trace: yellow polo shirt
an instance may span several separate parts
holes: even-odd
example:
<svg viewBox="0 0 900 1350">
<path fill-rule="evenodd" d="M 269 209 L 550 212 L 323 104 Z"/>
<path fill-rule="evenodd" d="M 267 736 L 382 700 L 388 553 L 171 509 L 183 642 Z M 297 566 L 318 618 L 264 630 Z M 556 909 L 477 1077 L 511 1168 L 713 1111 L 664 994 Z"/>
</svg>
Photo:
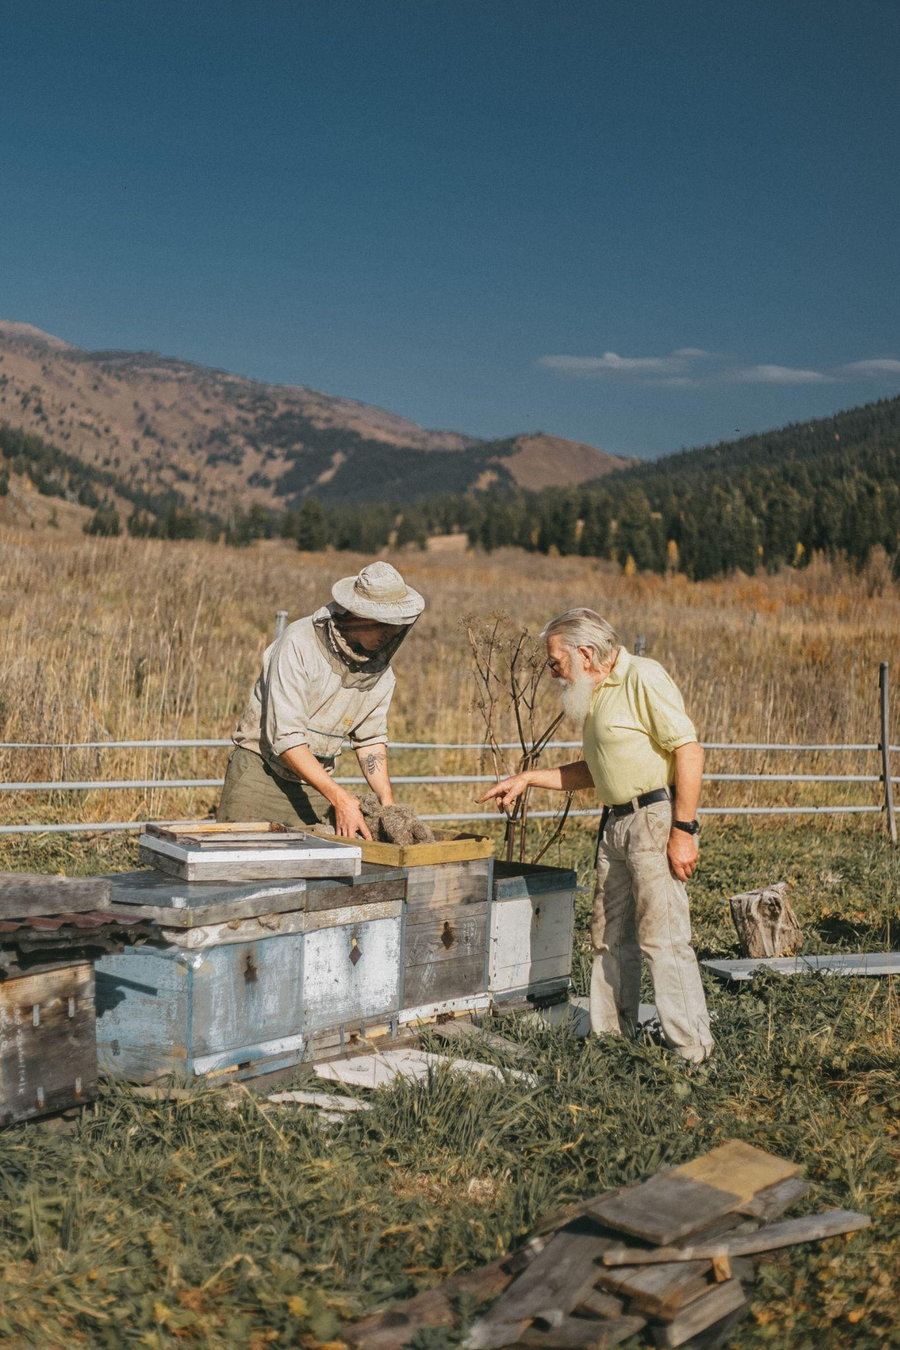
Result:
<svg viewBox="0 0 900 1350">
<path fill-rule="evenodd" d="M 597 686 L 583 728 L 584 757 L 588 765 L 601 803 L 610 806 L 624 803 L 637 796 L 674 782 L 674 750 L 697 739 L 695 728 L 686 713 L 682 696 L 668 673 L 654 660 L 630 655 L 623 646 L 608 677 Z"/>
</svg>

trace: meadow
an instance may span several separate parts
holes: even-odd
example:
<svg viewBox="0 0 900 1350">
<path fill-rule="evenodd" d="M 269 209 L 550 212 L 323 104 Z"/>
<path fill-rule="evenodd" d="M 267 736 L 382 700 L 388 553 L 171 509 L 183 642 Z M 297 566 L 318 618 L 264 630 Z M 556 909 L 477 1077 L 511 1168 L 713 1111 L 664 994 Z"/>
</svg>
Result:
<svg viewBox="0 0 900 1350">
<path fill-rule="evenodd" d="M 630 648 L 639 635 L 677 679 L 702 739 L 714 742 L 874 743 L 878 738 L 878 663 L 888 659 L 900 679 L 900 594 L 883 559 L 861 572 L 819 560 L 800 570 L 693 584 L 681 576 L 623 575 L 614 564 L 501 550 L 491 555 L 413 551 L 393 557 L 429 604 L 396 660 L 398 684 L 390 734 L 396 740 L 480 743 L 485 731 L 476 701 L 465 621 L 484 622 L 500 611 L 535 635 L 548 618 L 574 605 L 587 604 L 608 617 Z M 241 550 L 203 543 L 91 538 L 5 530 L 0 538 L 0 742 L 61 742 L 229 737 L 244 705 L 280 608 L 299 618 L 329 598 L 331 582 L 367 561 L 353 554 L 305 554 L 278 542 Z M 221 776 L 227 750 L 0 750 L 0 776 L 5 782 Z M 216 803 L 215 789 L 2 794 L 0 822 L 124 819 L 203 814 Z M 712 751 L 706 768 L 716 772 L 879 773 L 877 755 L 827 753 L 792 756 Z M 826 800 L 824 786 L 790 782 L 746 787 L 710 784 L 705 802 L 805 803 Z M 488 772 L 477 752 L 396 753 L 393 770 L 403 774 Z M 472 810 L 475 788 L 466 784 L 417 789 L 412 801 L 424 810 Z M 875 785 L 849 785 L 826 789 L 832 800 L 872 804 L 880 799 Z M 559 706 L 550 680 L 543 680 L 537 720 L 549 721 Z M 509 718 L 497 729 L 509 740 L 515 731 Z M 572 740 L 574 728 L 565 723 L 559 737 Z M 351 755 L 342 772 L 359 773 Z"/>
<path fill-rule="evenodd" d="M 0 1132 L 0 1337 L 13 1347 L 302 1347 L 311 1350 L 339 1339 L 346 1322 L 519 1246 L 546 1213 L 737 1136 L 797 1159 L 813 1184 L 806 1209 L 845 1204 L 873 1214 L 870 1231 L 781 1255 L 762 1266 L 751 1315 L 728 1342 L 741 1350 L 900 1346 L 894 1285 L 900 1256 L 900 1152 L 895 1101 L 900 1061 L 900 1004 L 891 980 L 763 977 L 735 990 L 707 979 L 719 1051 L 709 1066 L 689 1073 L 649 1033 L 639 1043 L 580 1041 L 567 1031 L 508 1017 L 497 1026 L 531 1047 L 537 1086 L 460 1080 L 440 1072 L 423 1086 L 400 1085 L 378 1094 L 373 1111 L 324 1131 L 311 1114 L 277 1109 L 250 1090 L 232 1106 L 222 1093 L 194 1083 L 190 1099 L 150 1102 L 111 1080 L 69 1134 L 36 1123 Z M 400 655 L 394 739 L 481 741 L 464 619 L 503 611 L 534 630 L 550 615 L 584 602 L 606 613 L 630 647 L 639 634 L 679 680 L 702 737 L 712 741 L 877 741 L 877 663 L 900 656 L 899 597 L 877 564 L 861 575 L 818 562 L 799 572 L 690 585 L 678 577 L 622 576 L 609 565 L 517 554 L 454 556 L 413 552 L 394 560 L 430 600 L 424 619 Z M 241 550 L 129 540 L 62 540 L 51 550 L 27 535 L 0 543 L 2 741 L 226 736 L 247 694 L 278 608 L 306 614 L 359 559 L 302 555 L 281 546 Z M 691 887 L 697 953 L 736 955 L 726 897 L 766 882 L 785 880 L 810 951 L 891 949 L 900 919 L 900 855 L 887 845 L 881 816 L 714 820 L 704 827 L 700 866 Z M 1 752 L 4 779 L 219 773 L 224 751 Z M 214 790 L 5 796 L 4 820 L 123 819 L 206 810 L 215 803 Z M 43 835 L 0 838 L 0 866 L 86 874 L 136 866 L 134 835 Z M 577 865 L 581 887 L 590 887 L 593 832 L 574 822 L 546 860 Z M 706 799 L 800 801 L 823 785 L 713 786 Z M 579 894 L 573 982 L 584 993 L 589 968 L 588 893 Z M 433 788 L 414 799 L 448 810 L 470 808 L 474 787 Z M 474 1311 L 462 1303 L 454 1331 L 419 1335 L 413 1350 L 450 1350 Z M 807 755 L 802 771 L 860 773 L 860 755 Z M 877 801 L 871 784 L 829 789 L 842 801 Z M 727 763 L 786 770 L 781 758 L 732 754 Z M 439 763 L 448 772 L 471 772 L 478 756 L 447 753 Z M 435 758 L 409 753 L 402 768 L 433 769 Z M 556 694 L 547 687 L 540 715 L 556 713 Z M 302 1067 L 294 1085 L 313 1081 Z"/>
</svg>

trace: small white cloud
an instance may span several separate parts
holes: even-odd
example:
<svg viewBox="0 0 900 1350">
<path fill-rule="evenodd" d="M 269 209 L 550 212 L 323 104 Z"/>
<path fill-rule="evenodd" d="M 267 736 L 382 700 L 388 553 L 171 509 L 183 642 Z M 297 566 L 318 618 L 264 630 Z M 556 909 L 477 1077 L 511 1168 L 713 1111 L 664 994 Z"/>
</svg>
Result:
<svg viewBox="0 0 900 1350">
<path fill-rule="evenodd" d="M 708 352 L 703 349 L 688 347 L 675 350 L 672 354 L 673 357 L 678 357 L 690 359 L 714 359 L 715 353 Z"/>
<path fill-rule="evenodd" d="M 855 361 L 843 366 L 839 370 L 840 375 L 851 380 L 860 378 L 869 379 L 886 379 L 891 381 L 900 378 L 900 360 L 888 358 Z"/>
<path fill-rule="evenodd" d="M 563 374 L 587 378 L 614 376 L 636 377 L 679 373 L 686 369 L 687 358 L 685 353 L 675 353 L 666 357 L 623 357 L 612 351 L 606 351 L 602 356 L 594 357 L 563 355 L 549 355 L 539 358 L 536 365 Z"/>
<path fill-rule="evenodd" d="M 770 364 L 761 364 L 735 370 L 729 373 L 729 378 L 739 383 L 754 384 L 815 384 L 829 382 L 829 377 L 819 371 L 793 368 Z"/>
</svg>

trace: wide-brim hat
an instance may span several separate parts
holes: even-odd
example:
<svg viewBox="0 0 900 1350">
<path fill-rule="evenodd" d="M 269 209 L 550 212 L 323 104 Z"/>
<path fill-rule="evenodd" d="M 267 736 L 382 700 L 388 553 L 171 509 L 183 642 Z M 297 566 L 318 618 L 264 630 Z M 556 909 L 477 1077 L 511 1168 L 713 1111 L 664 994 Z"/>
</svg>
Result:
<svg viewBox="0 0 900 1350">
<path fill-rule="evenodd" d="M 424 597 L 407 585 L 398 571 L 382 560 L 365 566 L 358 575 L 344 578 L 335 583 L 332 588 L 332 595 L 337 604 L 354 615 L 384 623 L 402 625 L 412 623 L 422 612 L 425 606 Z"/>
</svg>

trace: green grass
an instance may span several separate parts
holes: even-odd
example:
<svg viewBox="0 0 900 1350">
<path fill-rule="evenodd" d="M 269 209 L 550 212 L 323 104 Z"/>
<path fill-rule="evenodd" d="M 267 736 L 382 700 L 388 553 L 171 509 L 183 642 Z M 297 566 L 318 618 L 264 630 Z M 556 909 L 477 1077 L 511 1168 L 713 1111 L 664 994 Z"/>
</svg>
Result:
<svg viewBox="0 0 900 1350">
<path fill-rule="evenodd" d="M 736 1347 L 900 1346 L 892 1281 L 900 1262 L 896 1093 L 900 1063 L 900 1006 L 888 979 L 762 978 L 735 990 L 707 982 L 719 1049 L 711 1065 L 691 1072 L 650 1038 L 638 1043 L 585 1041 L 517 1018 L 497 1021 L 503 1033 L 531 1045 L 538 1086 L 457 1079 L 441 1071 L 423 1086 L 401 1084 L 370 1097 L 376 1109 L 325 1131 L 310 1113 L 281 1110 L 243 1093 L 233 1110 L 218 1092 L 199 1088 L 191 1101 L 147 1103 L 122 1084 L 108 1083 L 70 1137 L 36 1123 L 0 1133 L 0 1339 L 22 1346 L 308 1346 L 340 1336 L 341 1323 L 517 1247 L 538 1218 L 564 1204 L 688 1158 L 729 1136 L 741 1137 L 799 1161 L 813 1185 L 806 1208 L 843 1204 L 872 1213 L 875 1227 L 854 1237 L 789 1251 L 761 1268 L 752 1315 L 729 1342 Z M 900 859 L 867 830 L 716 828 L 705 831 L 703 862 L 692 886 L 696 944 L 701 954 L 737 954 L 726 897 L 769 881 L 786 880 L 810 950 L 888 948 L 899 919 Z M 133 865 L 133 841 L 59 840 L 5 842 L 0 866 L 88 872 Z M 576 831 L 560 852 L 589 880 L 590 836 Z M 583 989 L 587 972 L 586 894 L 580 898 L 575 978 Z M 442 1333 L 422 1338 L 420 1350 L 449 1339 Z"/>
</svg>

